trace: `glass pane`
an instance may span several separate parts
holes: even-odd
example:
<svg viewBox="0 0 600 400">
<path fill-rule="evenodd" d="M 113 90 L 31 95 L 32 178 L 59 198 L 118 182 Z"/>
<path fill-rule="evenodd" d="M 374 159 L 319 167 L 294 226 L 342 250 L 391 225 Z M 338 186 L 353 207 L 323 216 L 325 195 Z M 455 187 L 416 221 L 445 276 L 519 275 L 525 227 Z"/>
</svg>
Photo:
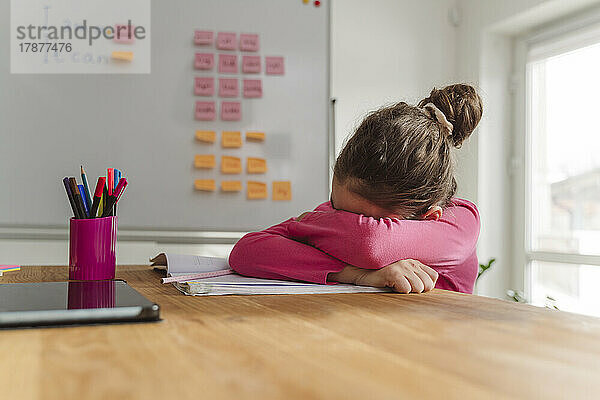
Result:
<svg viewBox="0 0 600 400">
<path fill-rule="evenodd" d="M 600 43 L 557 56 L 528 64 L 530 95 L 529 115 L 531 139 L 531 204 L 531 249 L 537 250 L 600 255 L 600 104 L 597 97 L 600 92 Z"/>
<path fill-rule="evenodd" d="M 600 266 L 589 265 L 564 264 L 533 261 L 531 265 L 531 296 L 532 304 L 566 311 L 595 316 L 600 316 L 600 271 Z"/>
</svg>

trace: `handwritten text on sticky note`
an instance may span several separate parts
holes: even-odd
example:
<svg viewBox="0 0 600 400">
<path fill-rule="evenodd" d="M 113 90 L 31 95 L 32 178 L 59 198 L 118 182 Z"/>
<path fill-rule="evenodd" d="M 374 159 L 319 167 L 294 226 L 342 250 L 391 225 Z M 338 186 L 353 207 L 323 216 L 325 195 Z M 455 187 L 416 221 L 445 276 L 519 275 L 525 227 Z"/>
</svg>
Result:
<svg viewBox="0 0 600 400">
<path fill-rule="evenodd" d="M 252 174 L 266 173 L 267 171 L 267 167 L 266 160 L 261 158 L 248 157 L 247 162 L 247 173 Z"/>
<path fill-rule="evenodd" d="M 232 78 L 234 79 L 228 78 L 219 78 L 219 97 L 237 97 L 239 94 L 238 79 Z"/>
<path fill-rule="evenodd" d="M 212 31 L 209 31 L 195 30 L 194 35 L 194 44 L 197 45 L 212 45 L 214 35 Z"/>
<path fill-rule="evenodd" d="M 214 78 L 210 77 L 196 77 L 195 80 L 194 90 L 194 94 L 198 96 L 213 96 L 214 92 Z"/>
<path fill-rule="evenodd" d="M 271 75 L 284 75 L 284 58 L 282 57 L 267 57 L 265 58 L 266 70 L 266 74 Z"/>
<path fill-rule="evenodd" d="M 237 131 L 223 131 L 222 134 L 222 147 L 225 148 L 240 148 L 242 145 L 241 132 Z"/>
<path fill-rule="evenodd" d="M 215 119 L 215 113 L 216 115 L 215 106 L 215 102 L 209 102 L 197 101 L 195 105 L 195 119 L 205 121 L 211 121 Z"/>
<path fill-rule="evenodd" d="M 221 184 L 221 190 L 225 192 L 238 192 L 242 190 L 242 185 L 241 181 L 222 181 Z"/>
<path fill-rule="evenodd" d="M 240 50 L 244 51 L 248 51 L 255 52 L 259 51 L 259 38 L 258 34 L 240 34 Z"/>
<path fill-rule="evenodd" d="M 217 49 L 222 50 L 236 50 L 236 33 L 228 32 L 218 32 L 217 37 Z"/>
<path fill-rule="evenodd" d="M 224 174 L 238 174 L 242 172 L 241 159 L 237 157 L 227 156 L 221 156 L 221 172 Z"/>
<path fill-rule="evenodd" d="M 214 66 L 214 54 L 208 53 L 195 53 L 194 65 L 195 69 L 202 70 L 212 70 Z"/>
<path fill-rule="evenodd" d="M 290 181 L 274 181 L 273 186 L 272 199 L 276 201 L 287 201 L 292 200 L 291 183 Z"/>
<path fill-rule="evenodd" d="M 246 140 L 249 141 L 261 142 L 265 140 L 265 133 L 263 132 L 247 132 L 246 135 Z"/>
<path fill-rule="evenodd" d="M 262 182 L 251 181 L 247 181 L 247 199 L 267 199 L 267 185 Z"/>
<path fill-rule="evenodd" d="M 238 73 L 237 55 L 225 54 L 219 54 L 219 62 L 218 73 L 231 73 L 233 74 Z"/>
<path fill-rule="evenodd" d="M 194 185 L 196 190 L 203 191 L 215 191 L 216 187 L 214 179 L 197 179 L 199 180 L 195 180 Z"/>
<path fill-rule="evenodd" d="M 209 169 L 214 168 L 216 164 L 215 157 L 214 155 L 196 155 L 195 157 L 194 164 L 195 168 L 204 169 Z"/>
<path fill-rule="evenodd" d="M 258 79 L 243 79 L 243 96 L 246 98 L 258 98 L 262 97 L 262 80 Z"/>
<path fill-rule="evenodd" d="M 241 120 L 241 106 L 240 102 L 221 102 L 221 119 L 224 121 L 237 121 Z"/>
<path fill-rule="evenodd" d="M 261 71 L 261 57 L 259 56 L 242 56 L 242 72 L 245 73 L 260 73 Z"/>
<path fill-rule="evenodd" d="M 216 140 L 216 132 L 214 131 L 201 130 L 197 130 L 195 134 L 196 139 L 199 141 L 206 143 L 214 143 Z"/>
</svg>

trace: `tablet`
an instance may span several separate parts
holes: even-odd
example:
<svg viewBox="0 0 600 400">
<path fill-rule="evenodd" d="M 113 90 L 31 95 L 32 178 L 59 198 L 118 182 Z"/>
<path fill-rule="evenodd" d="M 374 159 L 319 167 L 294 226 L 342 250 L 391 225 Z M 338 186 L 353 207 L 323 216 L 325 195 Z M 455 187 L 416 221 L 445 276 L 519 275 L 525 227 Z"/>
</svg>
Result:
<svg viewBox="0 0 600 400">
<path fill-rule="evenodd" d="M 84 281 L 62 282 L 22 283 L 0 284 L 0 328 L 11 327 L 26 327 L 77 324 L 90 324 L 124 322 L 159 321 L 159 306 L 147 299 L 122 280 L 113 281 Z"/>
</svg>

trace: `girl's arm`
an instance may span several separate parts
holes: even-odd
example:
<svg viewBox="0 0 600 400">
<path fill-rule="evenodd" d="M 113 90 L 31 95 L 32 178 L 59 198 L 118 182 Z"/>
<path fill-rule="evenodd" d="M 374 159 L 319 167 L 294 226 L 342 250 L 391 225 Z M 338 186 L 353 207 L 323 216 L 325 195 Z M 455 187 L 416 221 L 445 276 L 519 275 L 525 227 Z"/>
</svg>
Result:
<svg viewBox="0 0 600 400">
<path fill-rule="evenodd" d="M 288 231 L 292 238 L 312 246 L 344 262 L 361 268 L 378 269 L 402 259 L 415 259 L 427 265 L 436 266 L 439 272 L 444 266 L 452 267 L 462 263 L 473 254 L 479 232 L 479 215 L 475 206 L 466 200 L 454 199 L 453 204 L 445 209 L 441 220 L 401 220 L 385 218 L 377 219 L 344 211 L 334 210 L 329 203 L 325 203 L 312 212 L 304 216 L 299 222 L 294 220 L 288 225 Z"/>
<path fill-rule="evenodd" d="M 327 277 L 329 273 L 342 271 L 347 264 L 308 245 L 296 241 L 289 238 L 288 226 L 293 220 L 291 219 L 263 231 L 250 233 L 246 235 L 236 243 L 229 256 L 229 266 L 240 274 L 254 277 L 271 279 L 298 280 L 324 284 L 327 283 Z"/>
</svg>

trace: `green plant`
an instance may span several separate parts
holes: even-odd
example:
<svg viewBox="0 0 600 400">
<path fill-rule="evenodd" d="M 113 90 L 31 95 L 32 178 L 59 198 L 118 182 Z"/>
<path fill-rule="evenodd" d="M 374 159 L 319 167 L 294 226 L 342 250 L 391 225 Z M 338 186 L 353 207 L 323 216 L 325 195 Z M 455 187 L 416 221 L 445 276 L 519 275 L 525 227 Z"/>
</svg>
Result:
<svg viewBox="0 0 600 400">
<path fill-rule="evenodd" d="M 477 280 L 480 278 L 483 273 L 490 269 L 496 260 L 495 258 L 491 258 L 488 262 L 487 264 L 479 264 L 479 266 Z"/>
</svg>

